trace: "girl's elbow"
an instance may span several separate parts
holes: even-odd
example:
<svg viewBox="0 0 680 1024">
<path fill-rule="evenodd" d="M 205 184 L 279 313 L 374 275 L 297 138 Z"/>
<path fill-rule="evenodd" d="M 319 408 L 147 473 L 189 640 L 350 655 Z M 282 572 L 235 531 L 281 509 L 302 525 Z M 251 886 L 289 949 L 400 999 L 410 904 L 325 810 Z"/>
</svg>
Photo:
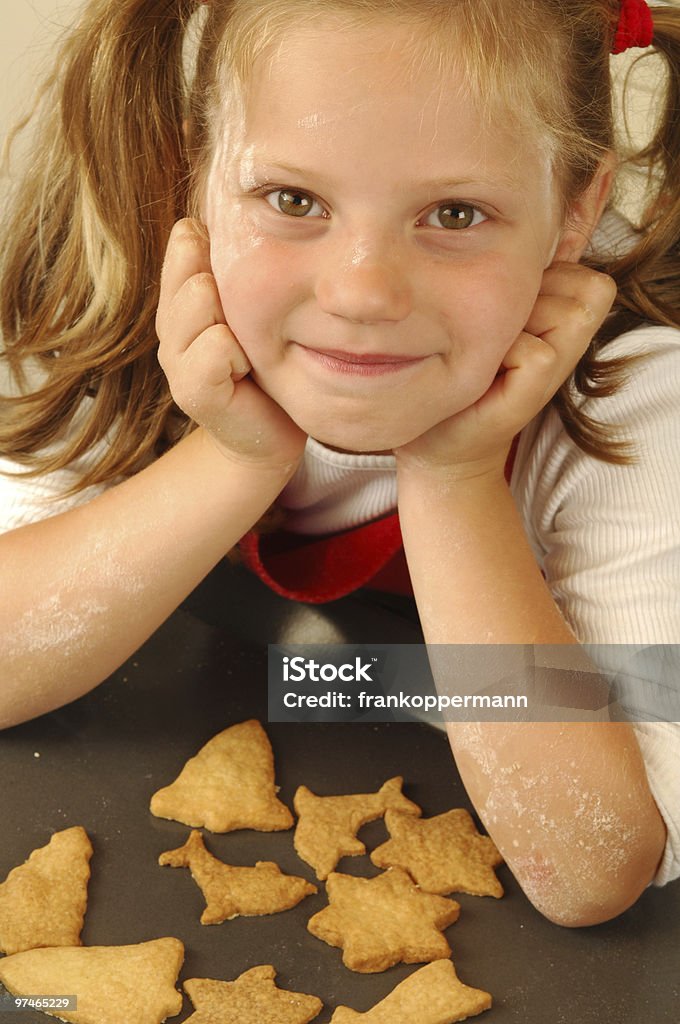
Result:
<svg viewBox="0 0 680 1024">
<path fill-rule="evenodd" d="M 604 923 L 618 917 L 635 904 L 655 876 L 663 851 L 666 831 L 650 838 L 633 850 L 622 847 L 600 850 L 600 856 L 593 859 L 572 858 L 560 864 L 550 864 L 548 859 L 532 857 L 529 862 L 518 866 L 515 875 L 525 894 L 536 910 L 553 923 L 570 928 L 588 927 Z"/>
<path fill-rule="evenodd" d="M 645 889 L 647 885 L 616 888 L 609 885 L 598 888 L 594 886 L 585 891 L 575 893 L 572 887 L 561 890 L 557 887 L 548 900 L 543 896 L 536 897 L 526 893 L 536 910 L 553 923 L 566 928 L 583 928 L 605 923 L 618 917 L 634 904 Z"/>
</svg>

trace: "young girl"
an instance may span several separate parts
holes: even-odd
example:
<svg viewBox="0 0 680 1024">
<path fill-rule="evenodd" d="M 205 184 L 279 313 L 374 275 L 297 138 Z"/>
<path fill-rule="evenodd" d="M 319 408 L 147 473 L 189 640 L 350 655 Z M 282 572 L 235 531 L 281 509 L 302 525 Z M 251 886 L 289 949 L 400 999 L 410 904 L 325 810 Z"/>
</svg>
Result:
<svg viewBox="0 0 680 1024">
<path fill-rule="evenodd" d="M 0 430 L 3 593 L 1 725 L 7 726 L 71 701 L 103 680 L 132 653 L 241 538 L 248 562 L 280 592 L 320 601 L 398 574 L 401 540 L 425 638 L 433 644 L 677 644 L 680 541 L 677 424 L 680 352 L 678 301 L 680 12 L 629 0 L 236 0 L 92 0 L 59 60 L 30 169 L 8 212 L 2 282 L 5 392 Z M 450 726 L 451 744 L 472 801 L 529 897 L 546 916 L 568 926 L 606 920 L 629 906 L 653 879 L 660 885 L 680 873 L 679 726 L 597 723 Z M 649 199 L 639 231 L 606 213 L 607 230 L 592 236 L 608 205 L 615 169 L 609 53 L 651 43 L 667 60 L 667 95 L 653 139 L 637 159 L 651 171 Z M 286 531 L 261 544 L 251 531 L 274 502 L 284 510 Z M 308 578 L 321 547 L 329 574 Z"/>
</svg>

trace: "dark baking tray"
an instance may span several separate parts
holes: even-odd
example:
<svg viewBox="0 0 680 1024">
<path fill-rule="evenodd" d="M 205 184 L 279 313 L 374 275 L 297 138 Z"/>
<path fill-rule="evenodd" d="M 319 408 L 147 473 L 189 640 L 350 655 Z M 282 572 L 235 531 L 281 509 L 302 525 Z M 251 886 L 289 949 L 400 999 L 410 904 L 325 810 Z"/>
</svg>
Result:
<svg viewBox="0 0 680 1024">
<path fill-rule="evenodd" d="M 274 749 L 281 797 L 290 806 L 299 783 L 321 794 L 376 790 L 390 775 L 404 775 L 406 793 L 430 816 L 455 806 L 471 808 L 442 734 L 423 724 L 266 724 L 266 643 L 280 640 L 402 642 L 420 639 L 409 602 L 358 595 L 320 610 L 292 605 L 270 594 L 236 568 L 221 566 L 151 640 L 103 686 L 65 709 L 0 734 L 0 879 L 58 830 L 81 823 L 94 843 L 88 910 L 82 938 L 85 944 L 129 944 L 171 934 L 185 942 L 186 958 L 179 980 L 197 976 L 230 980 L 252 965 L 273 963 L 279 986 L 318 995 L 325 1005 L 317 1024 L 329 1021 L 336 1004 L 367 1010 L 417 967 L 396 967 L 377 975 L 358 975 L 343 968 L 340 953 L 307 933 L 306 920 L 326 903 L 323 888 L 290 911 L 267 917 L 238 919 L 207 927 L 198 923 L 204 902 L 188 871 L 158 867 L 158 854 L 181 844 L 189 832 L 184 825 L 151 817 L 147 807 L 152 792 L 173 779 L 188 757 L 220 729 L 253 716 L 263 720 Z M 479 1018 L 493 1024 L 678 1024 L 680 949 L 680 885 L 648 890 L 633 908 L 617 920 L 595 928 L 567 930 L 548 923 L 532 908 L 505 867 L 498 870 L 507 894 L 502 900 L 459 896 L 461 919 L 446 932 L 461 980 L 493 993 L 494 1008 Z M 292 832 L 267 834 L 245 831 L 222 835 L 204 834 L 209 850 L 228 863 L 251 864 L 260 859 L 277 861 L 283 870 L 317 880 L 293 850 Z M 0 1013 L 7 1024 L 36 1024 L 51 1019 L 37 1012 Z M 367 857 L 342 860 L 338 869 L 357 874 L 376 873 Z M 370 850 L 387 836 L 379 821 L 361 831 Z M 187 997 L 182 1014 L 172 1019 L 180 1024 L 192 1011 Z"/>
</svg>

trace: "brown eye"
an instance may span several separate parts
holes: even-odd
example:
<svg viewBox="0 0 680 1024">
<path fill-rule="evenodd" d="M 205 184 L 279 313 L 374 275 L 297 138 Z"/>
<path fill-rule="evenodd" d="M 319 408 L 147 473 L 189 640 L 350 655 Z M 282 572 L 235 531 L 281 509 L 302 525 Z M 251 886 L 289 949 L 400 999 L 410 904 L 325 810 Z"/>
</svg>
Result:
<svg viewBox="0 0 680 1024">
<path fill-rule="evenodd" d="M 465 203 L 447 203 L 437 208 L 428 218 L 427 223 L 432 226 L 441 227 L 450 230 L 459 230 L 469 228 L 476 225 L 486 219 L 483 213 L 472 205 Z"/>
<path fill-rule="evenodd" d="M 275 209 L 289 216 L 301 218 L 307 216 L 317 206 L 321 209 L 320 204 L 306 193 L 294 191 L 286 189 L 282 189 L 271 193 L 266 197 L 268 201 Z"/>
</svg>

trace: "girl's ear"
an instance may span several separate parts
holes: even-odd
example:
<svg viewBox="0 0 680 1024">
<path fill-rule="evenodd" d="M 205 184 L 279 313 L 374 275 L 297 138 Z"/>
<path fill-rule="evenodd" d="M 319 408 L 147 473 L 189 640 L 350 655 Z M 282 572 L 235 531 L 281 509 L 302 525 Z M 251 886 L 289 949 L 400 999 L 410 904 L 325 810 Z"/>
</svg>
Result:
<svg viewBox="0 0 680 1024">
<path fill-rule="evenodd" d="M 616 159 L 614 154 L 610 153 L 601 163 L 592 181 L 585 191 L 569 209 L 553 261 L 578 262 L 591 240 L 594 231 L 603 213 L 612 188 L 614 178 Z"/>
</svg>

